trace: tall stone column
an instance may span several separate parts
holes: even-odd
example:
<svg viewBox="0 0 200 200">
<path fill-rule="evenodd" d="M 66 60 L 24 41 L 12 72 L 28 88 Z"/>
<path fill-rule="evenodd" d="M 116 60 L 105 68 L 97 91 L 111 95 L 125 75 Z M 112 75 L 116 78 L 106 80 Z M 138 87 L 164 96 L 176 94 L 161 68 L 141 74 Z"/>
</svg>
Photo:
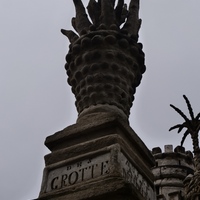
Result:
<svg viewBox="0 0 200 200">
<path fill-rule="evenodd" d="M 155 200 L 154 190 L 153 175 L 150 168 L 154 166 L 154 160 L 152 155 L 145 145 L 137 135 L 131 128 L 128 120 L 136 88 L 140 83 L 142 75 L 145 71 L 144 58 L 144 54 L 142 50 L 142 44 L 138 43 L 138 32 L 140 28 L 141 22 L 138 16 L 139 8 L 139 0 L 131 0 L 128 9 L 123 0 L 119 0 L 115 6 L 115 0 L 90 0 L 87 8 L 90 19 L 88 17 L 84 6 L 81 0 L 74 0 L 76 11 L 76 17 L 71 20 L 76 33 L 70 30 L 62 30 L 62 33 L 67 36 L 70 41 L 69 51 L 66 57 L 67 62 L 65 66 L 67 71 L 68 81 L 76 98 L 76 105 L 78 113 L 78 118 L 76 124 L 70 126 L 46 138 L 45 145 L 50 149 L 51 153 L 45 156 L 45 167 L 43 175 L 43 181 L 38 200 L 64 200 L 68 199 L 72 200 L 95 199 L 127 200 L 131 199 L 144 200 Z"/>
</svg>

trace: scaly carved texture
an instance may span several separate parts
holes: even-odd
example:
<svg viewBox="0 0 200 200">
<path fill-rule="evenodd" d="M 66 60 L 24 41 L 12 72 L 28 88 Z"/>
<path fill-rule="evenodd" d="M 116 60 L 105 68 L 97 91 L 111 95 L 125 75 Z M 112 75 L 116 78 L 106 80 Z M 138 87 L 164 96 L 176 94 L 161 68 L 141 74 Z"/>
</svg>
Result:
<svg viewBox="0 0 200 200">
<path fill-rule="evenodd" d="M 72 87 L 72 91 L 76 97 L 76 105 L 79 113 L 85 109 L 92 105 L 105 104 L 114 105 L 121 109 L 128 117 L 132 102 L 134 99 L 135 88 L 139 85 L 142 77 L 142 73 L 145 71 L 144 60 L 144 55 L 139 44 L 135 44 L 130 38 L 126 38 L 122 35 L 105 31 L 102 31 L 97 34 L 90 34 L 78 40 L 75 44 L 71 45 L 70 51 L 66 58 L 67 62 L 66 67 L 67 73 L 69 77 L 68 82 Z"/>
<path fill-rule="evenodd" d="M 193 176 L 192 176 L 190 181 L 188 185 L 185 186 L 185 196 L 186 200 L 190 200 L 194 199 L 194 196 L 200 194 L 200 157 L 199 153 L 195 155 L 194 159 L 195 171 Z"/>
<path fill-rule="evenodd" d="M 194 200 L 194 198 L 196 195 L 200 195 L 200 184 L 199 186 L 200 180 L 200 175 L 199 173 L 194 175 L 193 176 L 189 184 L 186 189 L 186 193 L 185 198 L 187 200 Z"/>
<path fill-rule="evenodd" d="M 139 1 L 137 0 L 132 0 L 130 4 L 130 10 L 128 11 L 124 0 L 119 0 L 116 8 L 114 8 L 115 0 L 98 0 L 98 3 L 94 0 L 90 0 L 87 8 L 92 22 L 89 21 L 84 7 L 81 0 L 73 0 L 76 8 L 76 17 L 72 19 L 72 24 L 78 35 L 72 31 L 62 30 L 62 33 L 68 37 L 71 43 L 69 52 L 66 57 L 67 62 L 65 66 L 68 76 L 68 82 L 72 87 L 72 91 L 75 95 L 76 99 L 75 103 L 79 114 L 86 108 L 88 108 L 93 105 L 101 105 L 106 104 L 116 106 L 124 112 L 127 117 L 129 116 L 136 88 L 140 83 L 142 76 L 146 68 L 144 64 L 144 55 L 141 44 L 137 43 L 138 37 L 138 33 L 141 21 L 138 19 Z M 123 26 L 124 20 L 126 22 Z"/>
</svg>

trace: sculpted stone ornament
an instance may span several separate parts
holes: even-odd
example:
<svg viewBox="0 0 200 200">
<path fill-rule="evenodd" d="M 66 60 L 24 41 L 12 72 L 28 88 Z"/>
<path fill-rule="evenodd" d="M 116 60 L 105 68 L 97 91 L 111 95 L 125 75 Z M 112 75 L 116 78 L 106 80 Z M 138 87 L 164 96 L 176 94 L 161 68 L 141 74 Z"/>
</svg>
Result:
<svg viewBox="0 0 200 200">
<path fill-rule="evenodd" d="M 72 18 L 72 25 L 77 33 L 70 30 L 60 30 L 66 36 L 67 36 L 70 42 L 69 51 L 66 57 L 67 62 L 65 66 L 68 76 L 68 82 L 71 87 L 76 99 L 75 103 L 78 111 L 79 116 L 78 120 L 84 116 L 104 112 L 114 113 L 127 120 L 129 116 L 136 88 L 140 83 L 142 76 L 146 68 L 144 64 L 144 54 L 142 50 L 142 44 L 138 42 L 138 32 L 142 21 L 138 18 L 139 0 L 131 0 L 128 10 L 126 4 L 124 4 L 124 0 L 119 0 L 115 7 L 115 0 L 90 0 L 87 9 L 91 22 L 88 18 L 83 4 L 81 0 L 73 0 L 76 10 L 76 17 Z"/>
<path fill-rule="evenodd" d="M 65 66 L 68 76 L 68 81 L 76 98 L 76 105 L 79 115 L 76 123 L 65 128 L 46 138 L 45 145 L 50 149 L 51 153 L 45 156 L 45 168 L 43 174 L 43 179 L 39 199 L 37 200 L 63 200 L 67 199 L 74 200 L 95 200 L 100 199 L 119 200 L 126 199 L 149 200 L 155 200 L 154 184 L 153 183 L 154 178 L 150 169 L 155 165 L 153 156 L 145 145 L 128 124 L 128 119 L 133 100 L 136 87 L 140 84 L 142 75 L 145 71 L 144 58 L 144 54 L 142 50 L 142 44 L 138 43 L 138 32 L 142 21 L 138 18 L 139 6 L 139 0 L 131 0 L 128 10 L 124 0 L 118 0 L 117 4 L 114 0 L 90 0 L 87 9 L 88 16 L 81 0 L 73 0 L 76 10 L 76 16 L 71 20 L 75 31 L 67 30 L 61 30 L 63 34 L 67 36 L 70 42 L 69 51 L 66 57 L 67 62 Z"/>
</svg>

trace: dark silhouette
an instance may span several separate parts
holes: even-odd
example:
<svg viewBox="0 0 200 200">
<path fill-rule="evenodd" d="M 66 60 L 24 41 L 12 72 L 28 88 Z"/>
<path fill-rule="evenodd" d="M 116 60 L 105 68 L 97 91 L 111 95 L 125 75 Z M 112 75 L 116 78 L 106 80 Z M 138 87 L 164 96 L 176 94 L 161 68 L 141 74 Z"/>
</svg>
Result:
<svg viewBox="0 0 200 200">
<path fill-rule="evenodd" d="M 189 118 L 178 108 L 173 105 L 169 105 L 176 111 L 184 118 L 185 122 L 181 124 L 178 124 L 170 128 L 169 131 L 178 128 L 178 133 L 179 133 L 184 129 L 182 128 L 186 128 L 186 130 L 184 134 L 181 142 L 181 146 L 182 146 L 187 136 L 190 134 L 192 139 L 193 144 L 194 156 L 194 160 L 195 172 L 188 185 L 185 185 L 186 199 L 192 199 L 197 196 L 200 195 L 200 152 L 199 143 L 198 134 L 200 130 L 200 114 L 199 112 L 195 118 L 194 115 L 192 107 L 189 100 L 188 99 L 184 94 L 183 96 L 187 105 L 191 119 L 187 119 Z"/>
<path fill-rule="evenodd" d="M 171 104 L 169 105 L 176 111 L 184 118 L 185 122 L 181 124 L 178 124 L 170 128 L 169 131 L 173 130 L 174 129 L 178 128 L 178 133 L 179 133 L 184 129 L 182 128 L 186 128 L 186 130 L 184 134 L 181 142 L 181 146 L 182 146 L 187 136 L 190 134 L 193 142 L 193 147 L 194 153 L 199 150 L 198 131 L 199 133 L 200 127 L 200 112 L 195 118 L 194 115 L 193 110 L 191 106 L 190 102 L 186 96 L 184 94 L 183 96 L 186 102 L 189 112 L 191 119 L 187 119 L 189 118 L 178 108 Z"/>
</svg>

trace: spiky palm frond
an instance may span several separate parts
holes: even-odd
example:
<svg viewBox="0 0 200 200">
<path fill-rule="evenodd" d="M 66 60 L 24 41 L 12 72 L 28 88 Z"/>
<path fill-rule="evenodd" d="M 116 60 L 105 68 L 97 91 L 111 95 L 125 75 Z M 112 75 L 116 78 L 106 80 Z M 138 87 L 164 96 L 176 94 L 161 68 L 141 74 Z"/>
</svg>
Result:
<svg viewBox="0 0 200 200">
<path fill-rule="evenodd" d="M 190 102 L 186 96 L 187 95 L 183 95 L 184 100 L 185 99 L 189 112 L 190 115 L 192 120 L 194 119 L 194 115 L 192 107 L 190 103 Z"/>
<path fill-rule="evenodd" d="M 180 131 L 180 127 L 182 131 L 182 124 L 178 124 L 174 126 L 169 129 L 169 131 L 173 130 L 177 128 L 179 128 Z M 179 130 L 178 133 L 180 132 Z"/>
<path fill-rule="evenodd" d="M 179 133 L 184 129 L 182 128 L 186 128 L 186 131 L 183 136 L 181 142 L 181 146 L 182 146 L 186 138 L 189 134 L 192 136 L 193 143 L 193 147 L 194 149 L 199 148 L 198 143 L 196 142 L 194 142 L 194 140 L 197 141 L 198 139 L 198 133 L 200 129 L 200 112 L 195 118 L 194 115 L 193 110 L 189 100 L 186 96 L 187 95 L 183 95 L 183 97 L 187 105 L 188 111 L 189 109 L 189 114 L 191 118 L 192 119 L 188 119 L 188 118 L 180 109 L 175 106 L 171 104 L 170 105 L 173 109 L 181 115 L 185 121 L 183 124 L 178 124 L 170 128 L 169 131 L 173 130 L 177 128 L 178 128 L 178 133 Z"/>
<path fill-rule="evenodd" d="M 186 130 L 182 138 L 181 142 L 181 146 L 183 146 L 183 144 L 187 136 L 190 134 L 188 130 Z"/>
<path fill-rule="evenodd" d="M 178 108 L 175 106 L 171 104 L 170 105 L 171 107 L 182 116 L 185 120 L 185 121 L 189 121 L 189 120 L 185 114 Z"/>
</svg>

